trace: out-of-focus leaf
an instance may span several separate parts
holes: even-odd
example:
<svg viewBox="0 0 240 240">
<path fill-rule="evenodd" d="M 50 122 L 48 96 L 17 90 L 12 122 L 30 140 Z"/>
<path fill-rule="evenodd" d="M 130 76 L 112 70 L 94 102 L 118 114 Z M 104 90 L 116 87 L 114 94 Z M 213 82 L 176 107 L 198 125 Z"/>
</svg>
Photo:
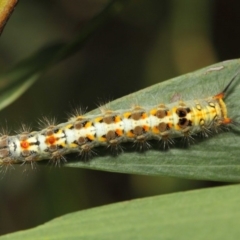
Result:
<svg viewBox="0 0 240 240">
<path fill-rule="evenodd" d="M 91 20 L 83 27 L 81 29 L 78 35 L 71 41 L 67 43 L 61 44 L 57 44 L 44 48 L 32 56 L 18 64 L 18 65 L 6 73 L 0 75 L 0 110 L 7 106 L 17 98 L 25 91 L 49 68 L 63 60 L 72 55 L 82 48 L 89 37 L 101 26 L 110 18 L 119 13 L 127 2 L 126 0 L 116 0 L 110 2 L 102 11 Z"/>
<path fill-rule="evenodd" d="M 149 239 L 153 240 L 166 239 L 172 239 L 181 240 L 192 239 L 196 240 L 205 239 L 217 240 L 222 239 L 234 240 L 239 238 L 240 232 L 239 224 L 240 214 L 239 207 L 240 195 L 240 191 L 239 185 L 225 187 L 170 194 L 163 196 L 159 196 L 119 203 L 65 215 L 35 228 L 28 230 L 2 236 L 0 240 L 10 239 L 13 240 L 22 239 L 26 240 L 55 239 L 61 240 L 62 239 L 96 239 L 110 240 L 115 239 L 121 240 L 136 239 Z"/>
<path fill-rule="evenodd" d="M 7 106 L 11 103 L 16 99 L 29 88 L 50 65 L 52 61 L 52 56 L 62 48 L 64 44 L 55 44 L 55 45 L 47 47 L 41 50 L 29 58 L 23 61 L 17 65 L 9 71 L 0 75 L 0 110 Z"/>
</svg>

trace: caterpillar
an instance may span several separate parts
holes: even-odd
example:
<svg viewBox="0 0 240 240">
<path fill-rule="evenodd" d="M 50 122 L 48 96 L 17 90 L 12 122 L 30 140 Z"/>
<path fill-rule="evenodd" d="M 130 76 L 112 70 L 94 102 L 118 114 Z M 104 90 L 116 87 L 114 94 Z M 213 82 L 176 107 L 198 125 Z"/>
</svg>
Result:
<svg viewBox="0 0 240 240">
<path fill-rule="evenodd" d="M 66 161 L 65 155 L 71 153 L 77 153 L 86 158 L 91 157 L 94 149 L 100 146 L 105 146 L 112 149 L 116 152 L 121 151 L 121 143 L 128 142 L 132 142 L 139 145 L 141 150 L 149 147 L 148 140 L 154 140 L 162 142 L 163 148 L 167 148 L 172 145 L 175 139 L 180 138 L 186 140 L 189 144 L 195 135 L 200 135 L 207 137 L 227 126 L 239 124 L 228 116 L 226 104 L 224 100 L 230 87 L 239 74 L 238 72 L 229 82 L 221 92 L 213 96 L 200 99 L 184 101 L 180 100 L 167 104 L 161 103 L 155 106 L 148 107 L 144 107 L 137 105 L 130 109 L 116 110 L 105 110 L 103 113 L 95 115 L 84 115 L 78 114 L 70 118 L 67 122 L 57 125 L 52 124 L 40 131 L 30 132 L 25 127 L 22 133 L 11 136 L 4 134 L 0 136 L 0 165 L 4 165 L 16 163 L 34 163 L 41 160 L 50 159 L 53 163 L 58 164 Z"/>
</svg>

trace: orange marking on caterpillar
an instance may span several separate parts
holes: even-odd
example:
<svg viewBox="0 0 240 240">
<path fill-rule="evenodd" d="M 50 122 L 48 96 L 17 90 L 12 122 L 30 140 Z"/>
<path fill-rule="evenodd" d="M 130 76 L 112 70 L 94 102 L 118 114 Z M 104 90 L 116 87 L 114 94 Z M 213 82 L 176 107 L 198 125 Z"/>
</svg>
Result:
<svg viewBox="0 0 240 240">
<path fill-rule="evenodd" d="M 73 124 L 70 124 L 66 126 L 65 129 L 71 129 L 73 126 Z"/>
<path fill-rule="evenodd" d="M 155 116 L 157 111 L 157 109 L 152 109 L 150 112 L 151 115 Z"/>
<path fill-rule="evenodd" d="M 170 111 L 166 111 L 166 116 L 170 117 L 172 115 Z M 176 111 L 176 108 L 174 108 L 174 111 Z"/>
<path fill-rule="evenodd" d="M 120 129 L 116 129 L 115 132 L 116 132 L 118 136 L 122 136 L 123 135 L 123 131 Z"/>
<path fill-rule="evenodd" d="M 197 118 L 201 118 L 203 115 L 202 111 L 198 111 L 198 113 L 196 115 Z"/>
<path fill-rule="evenodd" d="M 144 125 L 143 128 L 145 132 L 149 131 L 149 126 Z"/>
<path fill-rule="evenodd" d="M 124 118 L 129 118 L 129 116 L 133 113 L 129 112 L 126 112 L 123 114 Z"/>
<path fill-rule="evenodd" d="M 128 131 L 127 134 L 128 137 L 134 137 L 135 135 L 130 131 Z"/>
<path fill-rule="evenodd" d="M 213 97 L 215 99 L 220 99 L 224 98 L 225 93 L 223 92 L 222 92 L 218 94 Z"/>
<path fill-rule="evenodd" d="M 180 130 L 182 128 L 177 124 L 176 123 L 175 128 L 176 130 Z"/>
<path fill-rule="evenodd" d="M 107 141 L 106 137 L 100 137 L 99 140 L 101 142 L 106 142 Z"/>
<path fill-rule="evenodd" d="M 92 141 L 96 138 L 92 135 L 88 134 L 87 134 L 87 138 Z"/>
<path fill-rule="evenodd" d="M 27 149 L 29 146 L 29 142 L 27 141 L 22 141 L 20 144 L 23 149 Z"/>
<path fill-rule="evenodd" d="M 223 119 L 222 124 L 226 124 L 225 125 L 229 124 L 233 122 L 232 119 L 228 118 L 224 118 L 226 119 Z"/>
<path fill-rule="evenodd" d="M 121 117 L 120 116 L 116 116 L 115 119 L 115 123 L 117 123 L 121 121 Z"/>
<path fill-rule="evenodd" d="M 52 145 L 56 142 L 56 138 L 52 135 L 52 136 L 47 137 L 45 143 L 48 144 Z"/>
<path fill-rule="evenodd" d="M 68 147 L 73 148 L 75 148 L 79 145 L 75 143 L 72 143 L 68 145 L 70 146 Z"/>
<path fill-rule="evenodd" d="M 143 113 L 141 117 L 142 119 L 146 119 L 148 117 L 146 113 Z"/>
<path fill-rule="evenodd" d="M 85 128 L 88 128 L 92 126 L 92 122 L 88 121 L 90 122 L 88 122 L 85 124 Z"/>
<path fill-rule="evenodd" d="M 158 126 L 157 128 L 156 126 L 152 128 L 152 132 L 156 134 L 160 132 L 158 128 Z"/>
<path fill-rule="evenodd" d="M 103 119 L 103 117 L 97 117 L 96 119 L 95 117 L 95 122 L 101 122 Z"/>
<path fill-rule="evenodd" d="M 236 75 L 235 73 L 235 75 L 230 81 L 228 84 L 221 93 L 218 94 L 213 97 L 215 99 L 220 99 L 224 98 L 225 94 L 231 85 L 232 83 L 239 74 L 239 73 L 238 71 Z"/>
</svg>

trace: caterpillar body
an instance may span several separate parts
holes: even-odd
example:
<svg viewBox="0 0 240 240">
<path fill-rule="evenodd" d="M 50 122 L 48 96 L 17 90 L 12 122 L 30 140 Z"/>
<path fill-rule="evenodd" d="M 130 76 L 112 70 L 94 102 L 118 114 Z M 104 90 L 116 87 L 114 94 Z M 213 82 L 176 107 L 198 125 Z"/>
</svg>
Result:
<svg viewBox="0 0 240 240">
<path fill-rule="evenodd" d="M 33 163 L 45 159 L 50 159 L 57 164 L 66 160 L 64 155 L 75 152 L 85 157 L 90 155 L 95 147 L 102 146 L 106 146 L 116 150 L 121 149 L 120 144 L 124 142 L 131 142 L 138 143 L 142 149 L 149 140 L 155 140 L 163 142 L 163 146 L 166 147 L 173 142 L 174 138 L 183 138 L 189 141 L 195 135 L 200 134 L 204 136 L 208 136 L 217 131 L 222 127 L 237 123 L 233 119 L 228 117 L 226 105 L 224 99 L 227 91 L 238 74 L 236 74 L 222 92 L 210 97 L 196 100 L 183 101 L 179 101 L 168 104 L 159 104 L 155 106 L 149 107 L 136 106 L 132 109 L 111 111 L 107 109 L 104 113 L 96 115 L 79 115 L 72 118 L 67 122 L 55 126 L 51 125 L 42 130 L 34 132 L 29 132 L 25 131 L 19 134 L 13 136 L 3 135 L 0 138 L 0 164 L 25 163 Z"/>
</svg>

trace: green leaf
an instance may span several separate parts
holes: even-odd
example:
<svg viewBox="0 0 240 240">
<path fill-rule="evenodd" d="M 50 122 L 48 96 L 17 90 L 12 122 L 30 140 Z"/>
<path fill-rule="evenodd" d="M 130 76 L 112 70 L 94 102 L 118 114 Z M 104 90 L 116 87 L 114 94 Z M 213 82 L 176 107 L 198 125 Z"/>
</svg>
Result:
<svg viewBox="0 0 240 240">
<path fill-rule="evenodd" d="M 44 48 L 39 51 L 30 57 L 22 61 L 13 68 L 7 72 L 0 75 L 0 111 L 14 101 L 29 88 L 50 65 L 52 61 L 52 56 L 62 48 L 63 44 L 57 44 Z"/>
<path fill-rule="evenodd" d="M 112 239 L 124 240 L 131 239 L 175 239 L 179 240 L 184 239 L 192 239 L 196 240 L 205 239 L 217 240 L 222 239 L 234 240 L 239 238 L 240 230 L 239 225 L 240 213 L 239 209 L 240 193 L 240 185 L 235 186 L 231 186 L 200 190 L 181 193 L 177 193 L 124 202 L 96 208 L 65 215 L 33 229 L 2 236 L 0 240 L 9 239 L 13 240 L 22 239 L 26 240 L 51 239 L 105 239 L 103 240 Z"/>
<path fill-rule="evenodd" d="M 221 181 L 240 181 L 240 137 L 239 133 L 236 129 L 226 132 L 222 132 L 209 138 L 195 139 L 196 143 L 187 148 L 180 143 L 172 146 L 169 150 L 165 151 L 155 148 L 142 153 L 137 152 L 131 145 L 125 149 L 123 153 L 115 157 L 107 153 L 106 149 L 96 149 L 98 156 L 96 156 L 88 162 L 79 160 L 65 164 L 69 167 L 77 167 L 124 173 L 131 173 L 149 175 L 161 175 L 195 179 L 203 179 Z M 192 100 L 212 96 L 221 92 L 233 77 L 239 70 L 240 60 L 232 60 L 212 65 L 195 72 L 184 75 L 152 86 L 109 103 L 110 109 L 127 109 L 130 105 L 136 103 L 143 106 L 149 106 L 163 103 L 167 104 L 176 96 L 181 95 L 182 100 Z M 229 113 L 229 117 L 234 118 L 238 120 L 239 115 L 240 95 L 240 74 L 229 90 L 225 100 Z M 93 114 L 100 113 L 98 108 L 88 114 Z"/>
</svg>

